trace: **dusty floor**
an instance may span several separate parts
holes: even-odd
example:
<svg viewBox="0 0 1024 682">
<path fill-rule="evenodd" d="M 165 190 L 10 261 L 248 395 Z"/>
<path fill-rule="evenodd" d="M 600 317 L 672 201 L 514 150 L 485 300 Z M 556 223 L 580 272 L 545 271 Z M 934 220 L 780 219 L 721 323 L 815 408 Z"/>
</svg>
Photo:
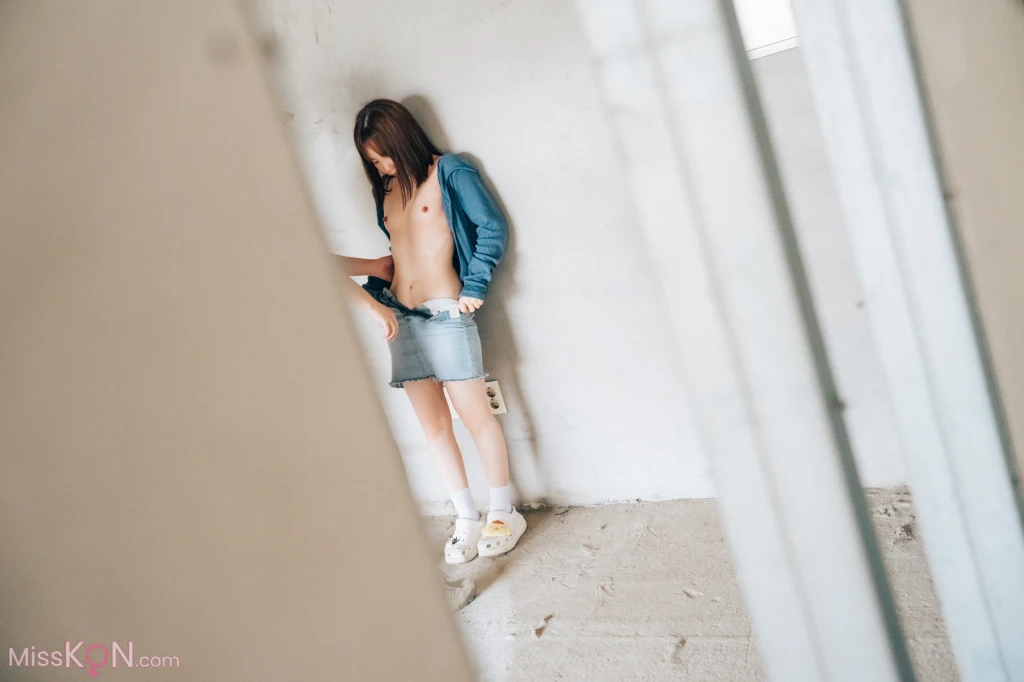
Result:
<svg viewBox="0 0 1024 682">
<path fill-rule="evenodd" d="M 711 500 L 643 503 L 528 512 L 529 530 L 513 553 L 498 559 L 478 559 L 465 566 L 443 568 L 450 578 L 473 577 L 478 584 L 478 597 L 456 615 L 482 682 L 569 680 L 587 681 L 664 680 L 748 682 L 765 679 Z M 916 527 L 909 495 L 903 490 L 870 491 L 868 497 L 919 682 L 952 682 L 958 679 Z M 453 525 L 449 517 L 427 518 L 431 539 L 440 550 Z"/>
</svg>

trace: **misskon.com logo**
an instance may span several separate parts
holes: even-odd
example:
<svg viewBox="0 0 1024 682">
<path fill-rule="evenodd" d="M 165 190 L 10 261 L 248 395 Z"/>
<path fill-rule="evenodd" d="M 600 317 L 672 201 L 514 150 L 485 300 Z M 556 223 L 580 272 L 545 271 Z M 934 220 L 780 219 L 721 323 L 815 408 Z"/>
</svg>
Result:
<svg viewBox="0 0 1024 682">
<path fill-rule="evenodd" d="M 136 660 L 133 641 L 129 641 L 126 648 L 114 641 L 108 646 L 103 643 L 86 644 L 83 639 L 76 642 L 65 641 L 63 649 L 45 649 L 34 646 L 23 648 L 20 652 L 10 646 L 8 654 L 8 667 L 47 667 L 85 670 L 90 678 L 96 678 L 104 667 L 116 668 L 120 666 L 131 669 L 144 668 L 180 668 L 180 662 L 177 656 L 139 656 Z"/>
</svg>

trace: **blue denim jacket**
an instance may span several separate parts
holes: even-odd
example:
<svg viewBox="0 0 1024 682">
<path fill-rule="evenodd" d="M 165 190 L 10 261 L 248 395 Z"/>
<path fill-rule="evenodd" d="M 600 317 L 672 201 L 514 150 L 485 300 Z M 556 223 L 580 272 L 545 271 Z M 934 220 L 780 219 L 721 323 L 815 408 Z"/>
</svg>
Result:
<svg viewBox="0 0 1024 682">
<path fill-rule="evenodd" d="M 494 271 L 503 255 L 507 240 L 507 224 L 498 206 L 485 187 L 478 171 L 471 163 L 454 154 L 444 154 L 438 161 L 437 170 L 445 214 L 453 236 L 455 247 L 453 262 L 463 286 L 460 296 L 484 299 Z M 371 293 L 379 291 L 389 283 L 371 276 L 364 286 Z M 390 235 L 385 226 L 382 205 L 377 207 L 378 226 L 390 240 Z"/>
</svg>

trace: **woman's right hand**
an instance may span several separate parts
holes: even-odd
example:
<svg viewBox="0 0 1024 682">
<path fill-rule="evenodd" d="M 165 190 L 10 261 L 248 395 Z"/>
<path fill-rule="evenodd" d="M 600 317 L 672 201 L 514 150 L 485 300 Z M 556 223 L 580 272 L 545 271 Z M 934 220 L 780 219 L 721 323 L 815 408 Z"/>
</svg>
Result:
<svg viewBox="0 0 1024 682">
<path fill-rule="evenodd" d="M 398 330 L 398 323 L 394 309 L 379 303 L 375 302 L 370 311 L 374 318 L 380 325 L 384 331 L 383 338 L 388 341 L 392 341 L 396 338 Z"/>
<path fill-rule="evenodd" d="M 394 277 L 394 264 L 392 256 L 388 255 L 374 260 L 374 264 L 376 269 L 375 276 L 389 283 L 393 281 Z"/>
</svg>

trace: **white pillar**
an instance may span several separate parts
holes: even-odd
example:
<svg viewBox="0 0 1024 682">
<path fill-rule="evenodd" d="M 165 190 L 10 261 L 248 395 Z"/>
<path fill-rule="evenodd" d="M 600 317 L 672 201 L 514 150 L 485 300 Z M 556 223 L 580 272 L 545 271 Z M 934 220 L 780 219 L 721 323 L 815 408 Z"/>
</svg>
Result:
<svg viewBox="0 0 1024 682">
<path fill-rule="evenodd" d="M 776 682 L 912 680 L 840 420 L 827 408 L 824 390 L 830 379 L 802 280 L 794 270 L 796 252 L 764 126 L 754 102 L 749 69 L 731 6 L 712 0 L 670 1 L 576 0 L 592 49 L 635 202 L 639 237 L 647 239 L 665 307 L 681 352 L 681 362 L 705 446 L 711 455 L 720 495 L 720 510 L 768 672 Z M 653 241 L 667 223 L 679 227 L 670 237 Z"/>
<path fill-rule="evenodd" d="M 901 434 L 924 543 L 954 651 L 965 682 L 1024 681 L 1024 534 L 1011 486 L 1007 462 L 959 267 L 951 220 L 946 207 L 908 34 L 899 0 L 794 0 L 802 47 L 861 278 L 868 294 L 866 307 L 876 336 Z"/>
</svg>

